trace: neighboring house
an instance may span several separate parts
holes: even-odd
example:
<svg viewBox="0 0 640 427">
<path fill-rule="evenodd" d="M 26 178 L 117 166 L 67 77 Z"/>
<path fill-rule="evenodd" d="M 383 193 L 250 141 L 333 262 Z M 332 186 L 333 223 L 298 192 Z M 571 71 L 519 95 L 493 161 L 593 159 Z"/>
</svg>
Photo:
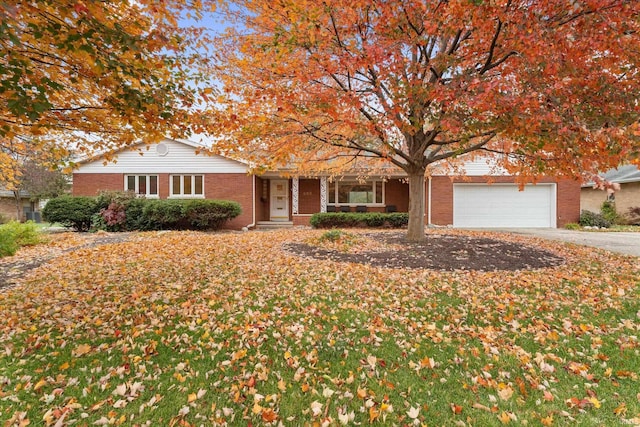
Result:
<svg viewBox="0 0 640 427">
<path fill-rule="evenodd" d="M 620 189 L 612 193 L 599 189 L 594 188 L 594 182 L 590 182 L 583 185 L 581 191 L 581 209 L 596 212 L 600 212 L 602 204 L 607 200 L 615 202 L 617 212 L 622 215 L 628 215 L 630 208 L 640 208 L 640 169 L 634 165 L 625 165 L 616 169 L 612 169 L 599 176 L 607 182 L 618 184 Z"/>
<path fill-rule="evenodd" d="M 409 191 L 404 172 L 389 173 L 383 178 L 372 177 L 364 181 L 347 175 L 335 180 L 328 177 L 299 177 L 287 178 L 275 170 L 258 176 L 249 174 L 249 166 L 241 162 L 216 155 L 195 154 L 204 147 L 190 141 L 166 139 L 142 150 L 143 155 L 135 150 L 120 151 L 116 162 L 105 162 L 101 157 L 81 162 L 73 175 L 73 195 L 95 195 L 103 190 L 130 190 L 150 198 L 201 198 L 233 200 L 241 204 L 242 214 L 226 225 L 235 229 L 265 225 L 308 225 L 312 213 L 332 211 L 408 212 Z M 425 221 L 429 224 L 463 227 L 559 227 L 578 220 L 580 207 L 580 185 L 578 181 L 547 179 L 542 180 L 536 185 L 526 185 L 521 192 L 511 176 L 491 176 L 489 185 L 487 175 L 491 168 L 484 162 L 471 162 L 466 165 L 466 177 L 433 176 L 425 181 Z"/>
<path fill-rule="evenodd" d="M 18 207 L 14 192 L 0 187 L 0 220 L 17 220 L 34 219 L 40 222 L 39 207 L 38 203 L 32 202 L 27 192 L 21 190 L 19 193 L 20 198 L 19 203 L 21 207 L 20 215 L 18 218 Z"/>
</svg>

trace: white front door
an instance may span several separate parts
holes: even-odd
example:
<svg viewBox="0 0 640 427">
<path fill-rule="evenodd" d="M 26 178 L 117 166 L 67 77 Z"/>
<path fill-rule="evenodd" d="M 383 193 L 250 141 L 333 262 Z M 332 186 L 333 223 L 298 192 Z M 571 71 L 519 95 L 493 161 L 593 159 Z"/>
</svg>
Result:
<svg viewBox="0 0 640 427">
<path fill-rule="evenodd" d="M 270 180 L 270 221 L 289 221 L 289 191 L 288 180 Z"/>
</svg>

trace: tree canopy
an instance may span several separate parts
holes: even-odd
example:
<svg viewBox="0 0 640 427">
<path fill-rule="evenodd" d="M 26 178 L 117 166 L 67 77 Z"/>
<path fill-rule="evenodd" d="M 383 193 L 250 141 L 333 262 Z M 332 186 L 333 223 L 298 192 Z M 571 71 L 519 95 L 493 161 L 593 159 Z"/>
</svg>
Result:
<svg viewBox="0 0 640 427">
<path fill-rule="evenodd" d="M 197 127 L 197 104 L 208 91 L 202 68 L 206 63 L 207 36 L 201 29 L 179 25 L 179 17 L 198 17 L 205 7 L 199 2 L 193 4 L 178 0 L 160 2 L 144 0 L 136 1 L 123 0 L 109 1 L 44 0 L 18 1 L 0 3 L 0 151 L 7 152 L 18 150 L 23 155 L 36 143 L 65 149 L 70 141 L 75 149 L 87 152 L 112 150 L 141 140 L 152 141 L 167 135 L 182 135 Z M 10 167 L 3 161 L 0 166 Z"/>
<path fill-rule="evenodd" d="M 225 10 L 230 21 L 238 24 L 217 39 L 217 76 L 223 83 L 227 101 L 219 110 L 220 149 L 255 156 L 270 166 L 295 163 L 301 171 L 326 167 L 350 168 L 353 156 L 373 156 L 405 170 L 410 181 L 410 239 L 419 240 L 424 237 L 424 178 L 433 165 L 452 165 L 467 153 L 500 154 L 500 165 L 525 179 L 551 173 L 573 177 L 618 165 L 619 161 L 638 160 L 639 85 L 640 3 L 630 0 L 504 0 L 486 1 L 470 0 L 426 1 L 422 0 L 282 1 L 230 1 Z"/>
</svg>

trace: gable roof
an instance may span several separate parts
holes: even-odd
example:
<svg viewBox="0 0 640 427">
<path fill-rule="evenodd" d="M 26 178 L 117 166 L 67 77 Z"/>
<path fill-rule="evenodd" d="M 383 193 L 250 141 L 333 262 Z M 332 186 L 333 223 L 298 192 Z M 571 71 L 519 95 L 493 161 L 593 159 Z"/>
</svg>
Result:
<svg viewBox="0 0 640 427">
<path fill-rule="evenodd" d="M 213 171 L 235 173 L 247 173 L 248 167 L 246 163 L 223 156 L 209 153 L 209 147 L 189 140 L 165 138 L 157 143 L 141 143 L 128 147 L 123 147 L 107 157 L 106 153 L 81 160 L 76 163 L 75 173 L 208 173 Z"/>
<path fill-rule="evenodd" d="M 600 174 L 600 177 L 609 182 L 622 184 L 625 183 L 640 182 L 640 170 L 638 166 L 632 165 L 626 165 L 613 169 L 611 169 L 603 174 Z M 595 182 L 591 181 L 583 185 L 583 187 L 593 186 Z"/>
</svg>

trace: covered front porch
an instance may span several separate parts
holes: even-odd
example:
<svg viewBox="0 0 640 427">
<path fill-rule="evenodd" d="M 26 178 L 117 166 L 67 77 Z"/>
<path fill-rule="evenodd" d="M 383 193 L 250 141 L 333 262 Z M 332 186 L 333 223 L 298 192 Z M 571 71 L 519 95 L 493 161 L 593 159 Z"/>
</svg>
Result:
<svg viewBox="0 0 640 427">
<path fill-rule="evenodd" d="M 323 212 L 408 212 L 409 194 L 408 183 L 402 177 L 358 179 L 354 177 L 347 177 L 332 179 L 325 177 L 312 178 L 302 177 L 285 178 L 275 175 L 264 175 L 256 178 L 256 228 L 279 228 L 283 226 L 308 225 L 312 214 Z"/>
</svg>

